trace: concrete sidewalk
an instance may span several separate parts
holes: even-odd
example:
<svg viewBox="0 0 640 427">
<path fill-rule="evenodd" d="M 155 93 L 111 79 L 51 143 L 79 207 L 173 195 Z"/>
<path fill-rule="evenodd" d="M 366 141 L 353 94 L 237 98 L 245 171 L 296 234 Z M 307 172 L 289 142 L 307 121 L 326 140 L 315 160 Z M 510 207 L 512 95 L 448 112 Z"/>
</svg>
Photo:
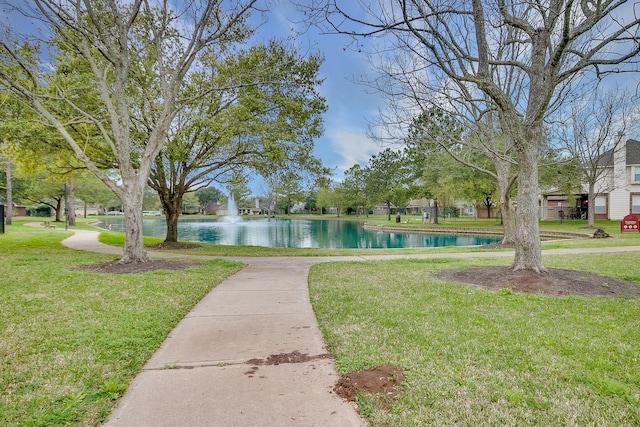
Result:
<svg viewBox="0 0 640 427">
<path fill-rule="evenodd" d="M 332 359 L 328 355 L 309 300 L 307 282 L 309 267 L 319 260 L 312 258 L 243 258 L 246 267 L 217 286 L 179 323 L 133 381 L 116 408 L 103 425 L 112 426 L 367 426 L 354 407 L 333 393 L 332 389 L 338 379 Z M 122 255 L 122 250 L 98 243 L 97 232 L 77 230 L 73 236 L 63 242 L 66 246 L 78 249 Z M 278 365 L 268 358 L 280 355 Z"/>
</svg>

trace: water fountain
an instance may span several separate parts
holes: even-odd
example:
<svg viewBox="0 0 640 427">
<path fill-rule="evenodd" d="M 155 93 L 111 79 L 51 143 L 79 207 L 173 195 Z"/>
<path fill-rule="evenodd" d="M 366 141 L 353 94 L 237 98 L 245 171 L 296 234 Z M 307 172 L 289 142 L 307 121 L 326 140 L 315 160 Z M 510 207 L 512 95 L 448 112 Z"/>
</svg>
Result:
<svg viewBox="0 0 640 427">
<path fill-rule="evenodd" d="M 233 195 L 230 195 L 227 204 L 227 214 L 221 218 L 220 222 L 233 223 L 241 221 L 243 219 L 239 216 L 238 211 Z"/>
</svg>

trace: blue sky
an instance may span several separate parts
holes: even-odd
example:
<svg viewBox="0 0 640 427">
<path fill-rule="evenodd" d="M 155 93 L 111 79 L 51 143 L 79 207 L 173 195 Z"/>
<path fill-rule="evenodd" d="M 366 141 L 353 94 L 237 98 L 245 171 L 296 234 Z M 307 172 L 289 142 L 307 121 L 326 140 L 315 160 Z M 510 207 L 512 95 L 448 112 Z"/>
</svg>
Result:
<svg viewBox="0 0 640 427">
<path fill-rule="evenodd" d="M 369 122 L 377 119 L 379 110 L 385 110 L 385 105 L 382 95 L 373 93 L 371 89 L 354 82 L 364 75 L 375 77 L 366 53 L 359 53 L 347 48 L 352 40 L 346 36 L 321 34 L 317 28 L 308 28 L 302 21 L 303 15 L 296 10 L 293 0 L 266 0 L 269 10 L 264 17 L 268 20 L 258 31 L 256 37 L 265 41 L 273 37 L 285 38 L 295 38 L 295 44 L 300 52 L 321 53 L 325 59 L 319 74 L 325 80 L 319 91 L 326 98 L 329 110 L 324 115 L 324 135 L 316 140 L 314 152 L 315 156 L 321 159 L 324 165 L 332 169 L 334 180 L 339 181 L 343 178 L 343 172 L 355 164 L 365 164 L 371 156 L 385 148 L 367 136 Z M 10 18 L 0 9 L 0 18 L 19 27 L 33 25 L 28 19 L 14 16 Z M 250 186 L 256 196 L 261 193 L 261 180 L 256 180 Z M 621 83 L 630 77 L 618 76 L 614 81 Z M 638 79 L 631 77 L 631 87 L 638 85 Z M 294 0 L 302 3 L 306 0 Z M 27 0 L 14 0 L 20 2 Z"/>
<path fill-rule="evenodd" d="M 320 77 L 325 79 L 319 90 L 320 94 L 326 98 L 328 109 L 324 116 L 325 135 L 315 141 L 314 155 L 321 159 L 324 165 L 332 169 L 334 180 L 341 181 L 344 171 L 357 163 L 365 164 L 371 156 L 385 148 L 367 136 L 370 121 L 376 119 L 379 110 L 384 108 L 384 102 L 380 94 L 375 94 L 368 88 L 355 82 L 361 75 L 370 75 L 372 71 L 365 53 L 357 53 L 347 47 L 351 39 L 345 36 L 320 34 L 318 28 L 309 28 L 301 22 L 301 16 L 289 0 L 272 0 L 271 9 L 266 16 L 268 22 L 258 30 L 257 37 L 266 40 L 273 36 L 285 38 L 295 37 L 295 44 L 301 52 L 318 52 L 324 56 L 325 60 L 320 70 Z"/>
<path fill-rule="evenodd" d="M 294 38 L 294 44 L 300 52 L 321 53 L 325 59 L 320 71 L 320 77 L 324 79 L 324 83 L 319 89 L 320 94 L 325 97 L 329 108 L 324 117 L 324 135 L 315 141 L 314 155 L 321 159 L 324 165 L 333 170 L 335 180 L 340 181 L 343 177 L 342 173 L 356 163 L 365 164 L 370 157 L 384 148 L 367 136 L 368 121 L 376 118 L 379 108 L 385 108 L 380 95 L 367 93 L 367 88 L 354 82 L 359 76 L 370 73 L 370 65 L 364 53 L 358 53 L 345 48 L 351 40 L 347 37 L 336 35 L 321 35 L 316 28 L 309 28 L 301 22 L 302 16 L 290 0 L 267 0 L 269 11 L 263 16 L 268 21 L 259 28 L 256 35 L 257 39 L 265 41 L 271 38 Z M 12 24 L 21 31 L 29 31 L 37 25 L 31 20 L 15 13 L 8 14 L 5 7 L 0 7 L 0 17 L 3 25 Z M 250 186 L 256 196 L 260 194 L 262 179 L 255 179 Z M 305 34 L 299 36 L 300 31 Z"/>
</svg>

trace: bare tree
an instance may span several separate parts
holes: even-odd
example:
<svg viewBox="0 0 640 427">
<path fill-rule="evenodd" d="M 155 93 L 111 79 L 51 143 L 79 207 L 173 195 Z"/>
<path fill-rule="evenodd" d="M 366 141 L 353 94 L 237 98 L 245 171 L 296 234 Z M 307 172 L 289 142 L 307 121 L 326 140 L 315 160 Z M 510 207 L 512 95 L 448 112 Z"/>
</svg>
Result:
<svg viewBox="0 0 640 427">
<path fill-rule="evenodd" d="M 415 68 L 397 71 L 443 94 L 452 94 L 474 104 L 486 97 L 498 108 L 502 134 L 513 144 L 518 167 L 517 207 L 516 214 L 517 229 L 513 270 L 527 269 L 537 272 L 544 272 L 538 221 L 538 164 L 544 136 L 543 132 L 544 120 L 550 108 L 560 103 L 571 84 L 591 69 L 600 76 L 625 71 L 636 71 L 639 60 L 638 28 L 640 21 L 632 3 L 625 0 L 539 1 L 489 0 L 405 0 L 379 1 L 376 5 L 363 1 L 318 0 L 320 4 L 316 4 L 307 10 L 314 18 L 320 18 L 327 32 L 345 34 L 358 38 L 391 35 L 394 42 L 383 50 L 399 56 L 405 55 L 415 59 Z M 395 95 L 414 105 L 421 93 L 398 91 Z"/>
<path fill-rule="evenodd" d="M 190 99 L 179 99 L 178 95 L 188 73 L 198 65 L 200 57 L 205 53 L 213 55 L 219 45 L 233 41 L 236 33 L 245 31 L 244 21 L 258 0 L 243 0 L 232 2 L 221 0 L 196 0 L 185 2 L 149 2 L 142 0 L 126 2 L 90 0 L 34 0 L 32 9 L 27 4 L 14 10 L 39 21 L 46 36 L 37 41 L 39 45 L 53 47 L 51 52 L 26 58 L 16 46 L 22 46 L 25 40 L 3 41 L 0 47 L 0 86 L 28 104 L 44 122 L 56 129 L 80 160 L 118 196 L 123 205 L 126 235 L 124 255 L 120 262 L 145 262 L 147 258 L 142 241 L 142 206 L 144 190 L 154 161 L 167 140 L 167 135 L 176 114 Z M 75 85 L 57 86 L 50 70 L 69 62 L 73 63 L 73 67 L 66 67 L 61 73 L 76 74 Z M 142 137 L 135 132 L 133 123 L 142 118 L 153 123 L 152 132 Z M 139 96 L 147 101 L 141 110 L 130 100 Z M 207 91 L 190 94 L 191 99 L 206 96 Z M 101 144 L 91 145 L 98 138 Z"/>
<path fill-rule="evenodd" d="M 568 119 L 555 122 L 554 129 L 560 144 L 559 149 L 566 152 L 570 158 L 576 161 L 587 187 L 589 206 L 587 217 L 588 221 L 587 227 L 594 227 L 595 212 L 594 205 L 596 194 L 610 191 L 614 179 L 606 179 L 605 174 L 610 173 L 612 169 L 607 167 L 613 164 L 613 155 L 625 134 L 630 128 L 637 129 L 636 121 L 638 117 L 638 106 L 633 103 L 630 94 L 618 89 L 606 90 L 598 86 L 589 92 L 584 92 L 570 102 L 563 115 L 567 115 Z"/>
</svg>

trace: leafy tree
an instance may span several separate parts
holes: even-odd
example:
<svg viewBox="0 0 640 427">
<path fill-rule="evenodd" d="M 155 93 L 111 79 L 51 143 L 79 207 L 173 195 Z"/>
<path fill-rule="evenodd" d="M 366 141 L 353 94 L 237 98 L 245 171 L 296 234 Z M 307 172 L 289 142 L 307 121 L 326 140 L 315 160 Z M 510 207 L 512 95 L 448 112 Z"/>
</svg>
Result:
<svg viewBox="0 0 640 427">
<path fill-rule="evenodd" d="M 62 215 L 62 207 L 64 199 L 64 190 L 63 181 L 58 177 L 49 175 L 46 171 L 40 170 L 32 173 L 29 177 L 27 186 L 25 190 L 25 199 L 35 203 L 46 205 L 52 208 L 55 213 L 55 221 L 61 221 Z"/>
<path fill-rule="evenodd" d="M 19 48 L 20 41 L 3 40 L 0 46 L 0 87 L 18 97 L 31 107 L 39 117 L 57 131 L 81 162 L 115 193 L 122 202 L 126 227 L 126 238 L 122 263 L 147 261 L 142 240 L 142 209 L 144 192 L 154 161 L 166 143 L 175 117 L 194 99 L 207 95 L 209 91 L 194 93 L 187 97 L 180 97 L 186 76 L 192 71 L 201 68 L 202 54 L 212 55 L 224 45 L 231 42 L 245 30 L 245 20 L 257 0 L 242 0 L 230 3 L 219 0 L 150 3 L 139 0 L 131 2 L 34 0 L 35 9 L 30 10 L 28 4 L 15 9 L 31 19 L 39 20 L 45 34 L 51 38 L 41 40 L 41 47 L 51 47 L 52 51 L 37 55 L 24 54 Z M 75 65 L 66 69 L 65 86 L 56 86 L 56 70 L 66 63 Z M 138 133 L 137 120 L 144 120 L 150 133 Z M 70 75 L 75 78 L 76 86 L 69 86 Z M 145 99 L 145 108 L 139 108 L 139 99 Z M 111 162 L 111 168 L 105 168 L 105 162 Z"/>
<path fill-rule="evenodd" d="M 275 192 L 279 195 L 278 202 L 278 207 L 284 210 L 288 216 L 291 214 L 290 210 L 296 202 L 303 198 L 303 191 L 302 180 L 299 175 L 288 170 L 287 172 L 283 173 L 271 181 Z"/>
<path fill-rule="evenodd" d="M 375 201 L 372 200 L 367 193 L 367 174 L 370 170 L 363 168 L 358 164 L 356 164 L 344 172 L 344 178 L 341 185 L 341 190 L 345 198 L 349 200 L 352 207 L 356 209 L 356 216 L 361 212 L 368 216 L 369 209 Z"/>
<path fill-rule="evenodd" d="M 150 186 L 145 187 L 143 202 L 143 210 L 154 210 L 158 211 L 161 210 L 161 204 L 157 193 Z"/>
<path fill-rule="evenodd" d="M 242 174 L 238 172 L 234 172 L 231 177 L 226 184 L 229 195 L 231 197 L 235 200 L 237 206 L 241 206 L 249 203 L 249 199 L 251 195 L 251 191 L 248 186 L 247 177 Z"/>
<path fill-rule="evenodd" d="M 320 214 L 322 215 L 325 209 L 332 207 L 332 189 L 328 187 L 324 186 L 319 189 L 317 193 L 316 205 L 320 210 Z"/>
<path fill-rule="evenodd" d="M 340 214 L 349 206 L 350 202 L 348 194 L 348 191 L 345 190 L 342 182 L 333 187 L 327 194 L 328 198 L 327 201 L 330 207 L 335 207 L 336 211 L 337 217 L 340 217 Z"/>
<path fill-rule="evenodd" d="M 266 177 L 285 170 L 304 170 L 321 175 L 324 171 L 319 160 L 311 156 L 313 139 L 322 133 L 321 115 L 326 109 L 325 100 L 315 91 L 320 82 L 317 75 L 322 59 L 315 54 L 304 59 L 293 49 L 280 42 L 272 41 L 264 45 L 257 45 L 224 58 L 214 57 L 206 59 L 208 73 L 193 73 L 185 90 L 186 94 L 198 90 L 199 86 L 212 88 L 209 96 L 201 98 L 178 116 L 169 143 L 155 162 L 150 181 L 161 197 L 167 219 L 167 241 L 177 241 L 177 224 L 182 197 L 193 189 L 216 182 L 228 185 L 238 205 L 247 204 L 250 193 L 242 177 L 252 171 Z"/>
<path fill-rule="evenodd" d="M 365 174 L 366 178 L 366 187 L 368 196 L 376 201 L 385 203 L 387 207 L 387 212 L 388 220 L 391 220 L 391 205 L 393 204 L 399 207 L 405 204 L 409 200 L 410 196 L 409 188 L 411 175 L 408 162 L 404 153 L 392 150 L 388 148 L 383 151 L 371 157 L 367 165 Z"/>
<path fill-rule="evenodd" d="M 183 212 L 191 212 L 198 211 L 200 205 L 197 197 L 193 192 L 185 195 L 183 199 L 183 204 L 182 206 Z"/>
<path fill-rule="evenodd" d="M 317 202 L 317 194 L 318 194 L 316 190 L 311 189 L 311 190 L 306 191 L 304 195 L 305 201 L 305 210 L 307 213 L 311 213 L 317 210 L 318 209 Z"/>
<path fill-rule="evenodd" d="M 76 178 L 75 195 L 87 205 L 93 205 L 98 207 L 100 211 L 104 212 L 106 208 L 115 197 L 114 193 L 101 181 L 94 175 L 85 171 Z"/>
<path fill-rule="evenodd" d="M 200 207 L 203 208 L 208 204 L 212 202 L 216 202 L 222 200 L 224 196 L 222 192 L 218 188 L 212 187 L 202 187 L 195 191 L 195 194 L 198 199 Z"/>
</svg>

